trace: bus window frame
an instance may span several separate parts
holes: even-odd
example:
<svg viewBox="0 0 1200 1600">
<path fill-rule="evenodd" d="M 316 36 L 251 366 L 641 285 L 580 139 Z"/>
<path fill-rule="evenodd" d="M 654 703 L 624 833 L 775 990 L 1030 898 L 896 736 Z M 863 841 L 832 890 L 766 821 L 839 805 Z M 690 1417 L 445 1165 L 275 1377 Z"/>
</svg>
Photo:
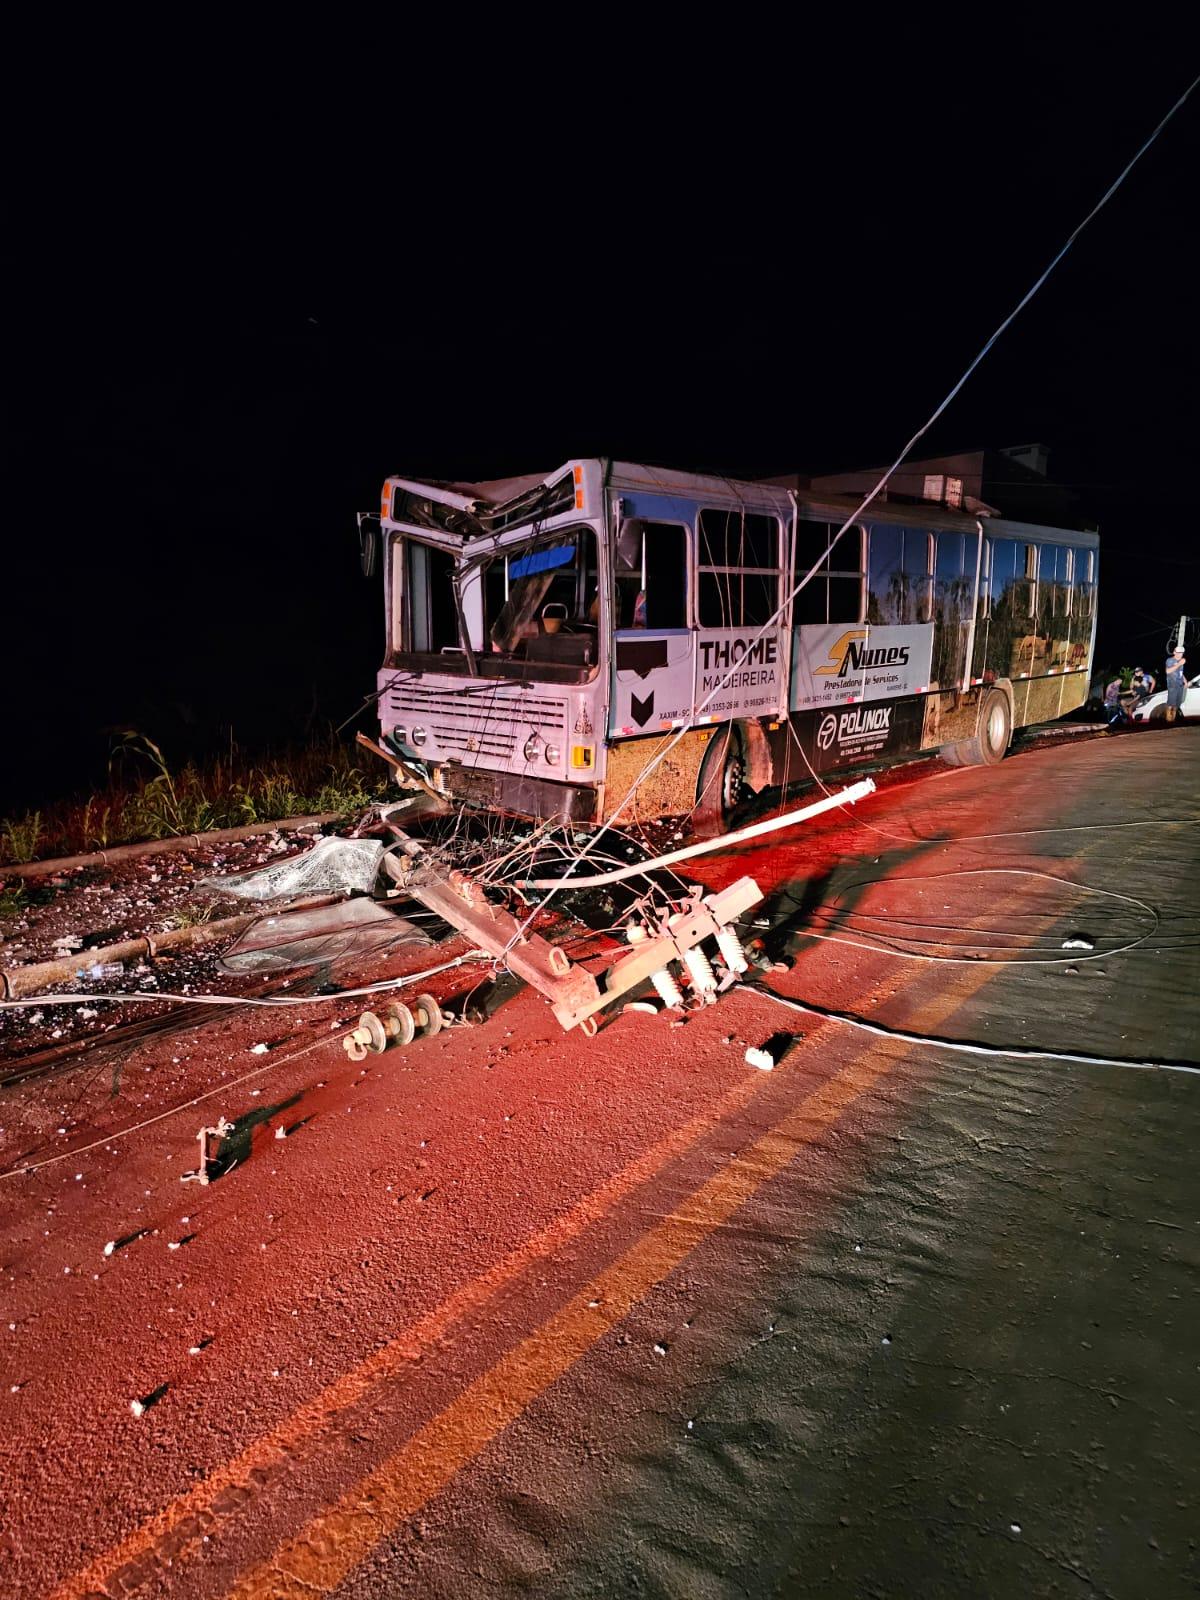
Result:
<svg viewBox="0 0 1200 1600">
<path fill-rule="evenodd" d="M 694 609 L 695 627 L 698 631 L 766 627 L 775 616 L 775 626 L 781 626 L 782 620 L 778 615 L 783 601 L 784 561 L 786 540 L 784 520 L 778 511 L 743 506 L 733 507 L 697 503 L 695 510 L 694 533 L 695 563 Z M 773 565 L 757 566 L 709 565 L 703 561 L 701 519 L 705 512 L 743 519 L 750 516 L 760 517 L 774 524 L 776 555 Z M 731 576 L 756 577 L 773 572 L 775 577 L 775 601 L 768 618 L 761 622 L 731 621 L 705 622 L 701 616 L 702 582 L 704 574 Z"/>
<path fill-rule="evenodd" d="M 698 581 L 696 559 L 698 548 L 698 536 L 693 525 L 679 516 L 667 517 L 621 516 L 608 553 L 610 599 L 609 606 L 613 624 L 609 630 L 611 638 L 639 635 L 643 633 L 681 635 L 693 632 L 699 627 L 698 614 Z M 685 554 L 684 575 L 686 588 L 684 610 L 685 622 L 678 627 L 621 628 L 615 625 L 619 614 L 616 553 L 621 523 L 627 521 L 650 522 L 663 527 L 679 528 L 683 532 Z"/>
<path fill-rule="evenodd" d="M 859 556 L 857 569 L 829 569 L 819 565 L 810 582 L 825 584 L 825 620 L 820 622 L 798 622 L 795 617 L 798 584 L 802 575 L 797 557 L 798 549 L 794 547 L 791 553 L 789 586 L 792 627 L 827 627 L 833 625 L 857 626 L 863 623 L 866 616 L 868 574 L 867 569 L 869 539 L 865 522 L 853 521 L 837 535 L 838 524 L 825 518 L 797 518 L 797 533 L 802 526 L 823 526 L 829 530 L 832 541 L 827 547 L 821 562 L 829 560 L 847 537 L 857 535 Z M 834 580 L 858 579 L 858 598 L 857 615 L 853 618 L 829 619 L 829 584 Z"/>
<path fill-rule="evenodd" d="M 456 550 L 403 528 L 392 533 L 393 553 L 391 567 L 393 614 L 393 654 L 397 656 L 409 655 L 416 656 L 437 657 L 446 653 L 447 646 L 435 651 L 418 649 L 413 642 L 412 604 L 415 585 L 411 582 L 408 568 L 412 547 L 417 546 L 437 552 L 448 558 L 453 569 L 458 567 Z M 461 655 L 461 643 L 456 631 L 456 643 L 448 649 Z M 399 633 L 399 644 L 395 641 Z"/>
</svg>

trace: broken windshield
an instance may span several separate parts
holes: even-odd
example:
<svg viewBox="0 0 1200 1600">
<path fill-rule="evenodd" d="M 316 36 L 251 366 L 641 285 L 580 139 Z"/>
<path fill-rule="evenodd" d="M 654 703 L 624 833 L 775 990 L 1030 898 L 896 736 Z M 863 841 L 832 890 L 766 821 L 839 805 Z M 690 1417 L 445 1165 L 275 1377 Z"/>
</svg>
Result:
<svg viewBox="0 0 1200 1600">
<path fill-rule="evenodd" d="M 557 532 L 549 543 L 498 552 L 480 563 L 486 651 L 504 660 L 540 662 L 570 666 L 589 666 L 595 664 L 598 610 L 597 542 L 592 528 L 581 527 Z"/>
<path fill-rule="evenodd" d="M 393 546 L 392 565 L 395 664 L 489 677 L 543 678 L 552 682 L 586 682 L 598 664 L 598 556 L 595 530 L 584 525 L 536 533 L 497 549 L 493 539 L 458 553 L 400 537 Z"/>
</svg>

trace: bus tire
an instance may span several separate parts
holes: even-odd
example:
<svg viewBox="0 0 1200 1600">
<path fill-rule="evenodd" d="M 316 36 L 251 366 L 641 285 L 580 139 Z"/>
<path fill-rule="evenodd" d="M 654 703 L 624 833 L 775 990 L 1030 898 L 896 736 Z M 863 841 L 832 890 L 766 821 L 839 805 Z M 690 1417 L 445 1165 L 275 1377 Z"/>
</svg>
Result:
<svg viewBox="0 0 1200 1600">
<path fill-rule="evenodd" d="M 1007 752 L 1012 734 L 1011 711 L 1007 697 L 1001 690 L 988 690 L 981 704 L 977 735 L 972 738 L 942 748 L 941 755 L 950 766 L 998 765 Z"/>
<path fill-rule="evenodd" d="M 697 785 L 697 799 L 692 818 L 694 831 L 710 837 L 730 830 L 736 810 L 744 795 L 745 775 L 745 758 L 740 733 L 731 723 L 715 732 L 701 764 Z"/>
</svg>

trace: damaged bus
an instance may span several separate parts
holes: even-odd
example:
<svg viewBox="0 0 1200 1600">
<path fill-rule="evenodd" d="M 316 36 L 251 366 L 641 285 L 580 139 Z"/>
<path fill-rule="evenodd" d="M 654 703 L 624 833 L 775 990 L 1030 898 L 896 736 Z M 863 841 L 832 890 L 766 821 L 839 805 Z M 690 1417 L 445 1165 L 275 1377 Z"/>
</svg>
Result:
<svg viewBox="0 0 1200 1600">
<path fill-rule="evenodd" d="M 743 793 L 938 750 L 955 763 L 996 763 L 1005 755 L 1014 727 L 1057 718 L 1084 703 L 1091 671 L 1098 571 L 1098 536 L 918 504 L 877 501 L 855 518 L 858 501 L 776 486 L 586 458 L 543 475 L 480 484 L 386 480 L 380 514 L 359 517 L 365 571 L 383 570 L 388 645 L 377 685 L 382 744 L 401 784 L 495 811 L 585 825 L 622 811 L 629 819 L 699 813 L 705 823 L 724 825 Z M 664 759 L 647 774 L 647 764 L 682 730 Z"/>
</svg>

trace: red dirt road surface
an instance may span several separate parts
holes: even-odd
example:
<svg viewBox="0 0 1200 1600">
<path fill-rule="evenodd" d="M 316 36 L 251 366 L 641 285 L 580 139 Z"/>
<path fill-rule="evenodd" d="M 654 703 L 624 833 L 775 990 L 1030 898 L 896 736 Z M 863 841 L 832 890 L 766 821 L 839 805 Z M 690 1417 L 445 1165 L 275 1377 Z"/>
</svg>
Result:
<svg viewBox="0 0 1200 1600">
<path fill-rule="evenodd" d="M 21 1597 L 282 1597 L 725 1596 L 1182 1596 L 1196 1593 L 1200 1440 L 1200 1078 L 1190 1073 L 1011 1055 L 963 1054 L 787 1009 L 747 985 L 686 1020 L 619 1014 L 592 1040 L 562 1034 L 543 999 L 522 988 L 484 1023 L 350 1064 L 339 1040 L 359 1001 L 236 1013 L 69 1064 L 0 1093 L 1 1593 Z M 1200 733 L 1189 728 L 1031 748 L 992 770 L 924 769 L 810 828 L 691 865 L 712 888 L 749 872 L 764 890 L 767 952 L 788 965 L 753 977 L 786 996 L 912 1034 L 1185 1067 L 1198 1051 Z M 197 1161 L 197 1130 L 222 1115 L 236 1124 L 236 1163 L 206 1188 L 179 1180 Z M 447 960 L 462 943 L 402 954 L 368 979 Z M 462 967 L 429 984 L 444 1003 L 477 980 Z M 745 1047 L 772 1041 L 775 1071 L 746 1066 Z"/>
</svg>

